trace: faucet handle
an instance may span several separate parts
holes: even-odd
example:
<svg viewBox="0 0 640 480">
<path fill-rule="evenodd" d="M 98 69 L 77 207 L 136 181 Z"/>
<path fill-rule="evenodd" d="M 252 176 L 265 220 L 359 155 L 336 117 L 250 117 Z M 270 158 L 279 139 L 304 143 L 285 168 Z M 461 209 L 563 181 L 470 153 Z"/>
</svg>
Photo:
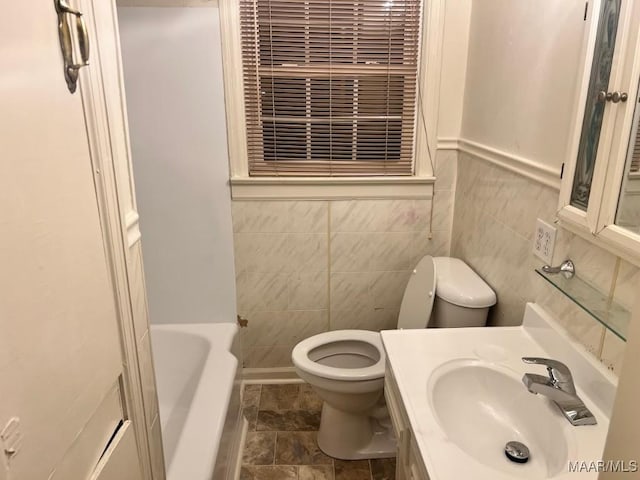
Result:
<svg viewBox="0 0 640 480">
<path fill-rule="evenodd" d="M 576 393 L 575 387 L 570 369 L 563 363 L 556 360 L 538 357 L 522 357 L 523 362 L 529 364 L 537 364 L 546 366 L 551 382 L 556 386 L 569 393 L 574 394 Z"/>
</svg>

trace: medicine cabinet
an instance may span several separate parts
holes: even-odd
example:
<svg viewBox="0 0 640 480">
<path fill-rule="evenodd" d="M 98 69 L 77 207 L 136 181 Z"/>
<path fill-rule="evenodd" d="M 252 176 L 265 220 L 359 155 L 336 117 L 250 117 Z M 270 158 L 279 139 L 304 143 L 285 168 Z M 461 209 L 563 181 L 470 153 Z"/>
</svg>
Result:
<svg viewBox="0 0 640 480">
<path fill-rule="evenodd" d="M 640 265 L 640 132 L 638 127 L 640 119 L 639 91 L 640 75 L 640 3 L 629 0 L 591 0 L 586 4 L 583 73 L 578 83 L 575 118 L 570 141 L 569 157 L 565 165 L 561 187 L 559 216 L 563 225 L 606 249 Z"/>
</svg>

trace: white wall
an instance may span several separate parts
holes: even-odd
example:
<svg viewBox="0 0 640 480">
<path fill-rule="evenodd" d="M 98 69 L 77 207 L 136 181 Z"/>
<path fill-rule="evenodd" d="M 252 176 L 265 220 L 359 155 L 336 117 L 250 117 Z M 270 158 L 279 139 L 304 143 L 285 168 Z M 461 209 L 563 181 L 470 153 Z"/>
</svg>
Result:
<svg viewBox="0 0 640 480">
<path fill-rule="evenodd" d="M 495 0 L 474 2 L 472 9 L 462 137 L 558 170 L 564 160 L 569 138 L 583 34 L 586 23 L 583 19 L 585 1 L 581 0 L 551 0 L 544 2 L 537 0 Z"/>
<path fill-rule="evenodd" d="M 460 136 L 463 109 L 469 36 L 469 29 L 471 10 L 471 0 L 447 0 L 444 4 L 444 24 L 442 50 L 442 66 L 440 74 L 440 98 L 438 116 L 438 127 L 437 134 L 439 140 L 448 139 L 454 139 Z"/>
<path fill-rule="evenodd" d="M 146 280 L 152 323 L 235 322 L 235 282 L 226 131 L 218 12 L 217 8 L 174 8 L 122 7 L 118 9 L 132 153 L 141 225 Z"/>
</svg>

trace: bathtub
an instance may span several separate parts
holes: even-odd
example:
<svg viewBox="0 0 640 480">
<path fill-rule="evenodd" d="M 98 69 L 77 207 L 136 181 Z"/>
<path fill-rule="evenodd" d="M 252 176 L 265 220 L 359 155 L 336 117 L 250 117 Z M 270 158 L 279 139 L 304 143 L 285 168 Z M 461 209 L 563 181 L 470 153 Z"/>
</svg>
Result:
<svg viewBox="0 0 640 480">
<path fill-rule="evenodd" d="M 151 335 L 157 384 L 160 416 L 167 480 L 224 480 L 232 477 L 236 462 L 234 448 L 240 427 L 240 405 L 239 366 L 237 356 L 236 325 L 229 323 L 219 324 L 189 324 L 151 325 Z"/>
</svg>

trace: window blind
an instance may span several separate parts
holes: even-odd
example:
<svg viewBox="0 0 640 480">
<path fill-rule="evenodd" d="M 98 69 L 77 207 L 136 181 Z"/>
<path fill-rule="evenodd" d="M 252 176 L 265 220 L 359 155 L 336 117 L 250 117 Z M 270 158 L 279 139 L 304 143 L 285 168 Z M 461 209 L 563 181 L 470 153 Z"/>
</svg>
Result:
<svg viewBox="0 0 640 480">
<path fill-rule="evenodd" d="M 413 174 L 413 154 L 420 27 L 420 0 L 240 0 L 241 31 L 249 168 L 250 176 L 342 176 L 409 175 Z"/>
<path fill-rule="evenodd" d="M 638 128 L 636 132 L 636 136 L 632 146 L 633 150 L 631 159 L 630 172 L 633 173 L 640 173 L 640 128 Z"/>
</svg>

